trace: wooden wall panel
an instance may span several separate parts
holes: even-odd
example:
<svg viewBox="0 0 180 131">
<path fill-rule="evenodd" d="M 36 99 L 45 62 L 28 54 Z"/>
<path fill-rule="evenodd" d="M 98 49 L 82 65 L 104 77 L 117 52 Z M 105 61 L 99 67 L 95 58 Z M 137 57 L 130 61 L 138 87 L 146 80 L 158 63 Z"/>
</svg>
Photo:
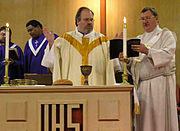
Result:
<svg viewBox="0 0 180 131">
<path fill-rule="evenodd" d="M 25 43 L 29 37 L 26 30 L 25 25 L 27 21 L 32 15 L 32 11 L 33 1 L 31 0 L 24 0 L 18 1 L 20 0 L 9 0 L 5 1 L 0 1 L 0 26 L 2 26 L 6 24 L 8 22 L 10 24 L 10 28 L 11 28 L 13 33 L 12 36 L 12 41 L 19 45 L 23 48 Z"/>
<path fill-rule="evenodd" d="M 143 29 L 140 20 L 139 22 L 140 14 L 141 10 L 145 7 L 148 6 L 156 8 L 158 12 L 159 17 L 160 27 L 166 27 L 175 32 L 176 32 L 177 38 L 177 40 L 180 36 L 180 9 L 180 1 L 178 0 L 171 1 L 167 0 L 153 0 L 149 1 L 145 0 L 125 0 L 127 1 L 121 0 L 107 0 L 107 26 L 106 24 L 107 31 L 107 35 L 110 39 L 114 37 L 116 33 L 118 33 L 122 32 L 122 27 L 123 19 L 124 15 L 127 19 L 127 29 L 128 37 L 131 38 L 143 33 Z M 179 42 L 177 42 L 176 59 L 176 65 L 177 71 L 176 69 L 177 78 L 177 82 L 180 86 L 180 49 Z"/>
<path fill-rule="evenodd" d="M 40 21 L 43 25 L 43 26 L 49 28 L 47 29 L 52 30 L 59 35 L 67 31 L 70 31 L 75 29 L 75 15 L 79 7 L 84 6 L 86 6 L 93 10 L 95 14 L 95 30 L 99 32 L 100 30 L 100 1 L 98 0 L 8 0 L 4 1 L 0 1 L 0 26 L 5 25 L 6 22 L 9 22 L 10 26 L 11 29 L 12 27 L 13 32 L 12 41 L 19 45 L 24 49 L 25 44 L 26 42 L 30 37 L 26 30 L 25 26 L 28 21 L 32 19 L 36 19 Z"/>
</svg>

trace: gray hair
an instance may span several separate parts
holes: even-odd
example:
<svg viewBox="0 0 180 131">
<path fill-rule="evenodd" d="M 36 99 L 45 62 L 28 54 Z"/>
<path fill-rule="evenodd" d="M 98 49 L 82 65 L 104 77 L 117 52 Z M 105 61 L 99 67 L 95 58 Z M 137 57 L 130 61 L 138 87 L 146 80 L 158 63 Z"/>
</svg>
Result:
<svg viewBox="0 0 180 131">
<path fill-rule="evenodd" d="M 152 15 L 156 17 L 157 16 L 158 16 L 157 12 L 155 8 L 147 7 L 146 7 L 142 9 L 141 13 L 143 13 L 149 10 L 150 11 L 152 12 L 150 13 L 154 14 Z"/>
</svg>

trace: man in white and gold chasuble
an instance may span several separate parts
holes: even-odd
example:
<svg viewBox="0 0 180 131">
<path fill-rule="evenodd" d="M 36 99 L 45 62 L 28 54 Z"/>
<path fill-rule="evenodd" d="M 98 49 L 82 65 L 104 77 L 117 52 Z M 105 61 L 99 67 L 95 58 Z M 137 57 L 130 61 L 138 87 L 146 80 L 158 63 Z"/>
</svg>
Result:
<svg viewBox="0 0 180 131">
<path fill-rule="evenodd" d="M 45 30 L 45 35 L 49 42 L 49 43 L 46 49 L 44 57 L 42 61 L 42 65 L 53 69 L 53 82 L 58 80 L 67 79 L 72 81 L 74 85 L 83 85 L 84 81 L 84 77 L 81 73 L 80 65 L 92 65 L 92 71 L 88 79 L 90 85 L 111 85 L 115 83 L 114 69 L 113 65 L 113 61 L 110 61 L 109 54 L 109 42 L 106 37 L 102 34 L 95 32 L 93 28 L 94 26 L 94 14 L 89 8 L 85 7 L 81 7 L 77 12 L 75 19 L 76 29 L 73 31 L 65 33 L 58 38 L 54 41 L 52 33 Z"/>
<path fill-rule="evenodd" d="M 67 79 L 73 81 L 74 86 L 75 85 L 81 85 L 84 79 L 81 73 L 80 69 L 80 65 L 92 65 L 92 72 L 89 77 L 89 84 L 92 85 L 101 85 L 114 84 L 115 81 L 114 76 L 113 64 L 111 60 L 110 62 L 109 55 L 109 42 L 107 42 L 107 38 L 105 37 L 101 34 L 93 31 L 86 36 L 85 37 L 80 33 L 79 33 L 77 29 L 75 31 L 69 32 L 64 34 L 54 42 L 54 47 L 55 45 L 54 52 L 54 58 L 55 56 L 53 75 L 53 81 L 55 81 L 59 79 Z"/>
</svg>

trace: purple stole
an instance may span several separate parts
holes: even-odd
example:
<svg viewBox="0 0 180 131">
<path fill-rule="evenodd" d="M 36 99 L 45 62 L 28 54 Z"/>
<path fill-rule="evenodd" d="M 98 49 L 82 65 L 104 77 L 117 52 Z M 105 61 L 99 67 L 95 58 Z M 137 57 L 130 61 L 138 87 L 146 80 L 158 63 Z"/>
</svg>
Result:
<svg viewBox="0 0 180 131">
<path fill-rule="evenodd" d="M 23 64 L 24 62 L 23 57 L 23 53 L 20 47 L 11 42 L 10 41 L 10 46 L 8 47 L 12 48 L 16 48 L 18 53 L 18 60 L 15 60 L 14 63 L 10 64 L 9 67 L 9 74 L 10 80 L 15 79 L 23 79 L 24 77 L 24 71 L 23 67 L 24 68 Z M 1 46 L 0 47 L 0 84 L 3 84 L 4 82 L 5 67 L 3 63 L 2 62 L 5 58 L 5 46 L 3 45 Z"/>
<path fill-rule="evenodd" d="M 48 69 L 45 67 L 41 65 L 41 62 L 44 55 L 44 51 L 48 43 L 48 42 L 45 37 L 43 33 L 38 39 L 32 39 L 34 38 L 29 39 L 29 40 L 26 44 L 24 52 L 24 72 L 27 73 L 33 73 L 42 74 L 46 74 L 48 73 Z M 59 36 L 55 35 L 55 39 L 56 38 Z"/>
</svg>

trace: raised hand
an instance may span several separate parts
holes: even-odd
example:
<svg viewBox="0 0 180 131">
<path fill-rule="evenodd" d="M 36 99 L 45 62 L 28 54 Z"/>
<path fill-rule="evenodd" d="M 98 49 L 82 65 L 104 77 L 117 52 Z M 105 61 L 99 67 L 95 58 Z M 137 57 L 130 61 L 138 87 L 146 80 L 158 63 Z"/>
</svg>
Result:
<svg viewBox="0 0 180 131">
<path fill-rule="evenodd" d="M 50 32 L 46 29 L 48 28 L 44 28 L 43 31 L 44 35 L 48 41 L 50 50 L 54 42 L 54 34 L 51 30 Z"/>
</svg>

